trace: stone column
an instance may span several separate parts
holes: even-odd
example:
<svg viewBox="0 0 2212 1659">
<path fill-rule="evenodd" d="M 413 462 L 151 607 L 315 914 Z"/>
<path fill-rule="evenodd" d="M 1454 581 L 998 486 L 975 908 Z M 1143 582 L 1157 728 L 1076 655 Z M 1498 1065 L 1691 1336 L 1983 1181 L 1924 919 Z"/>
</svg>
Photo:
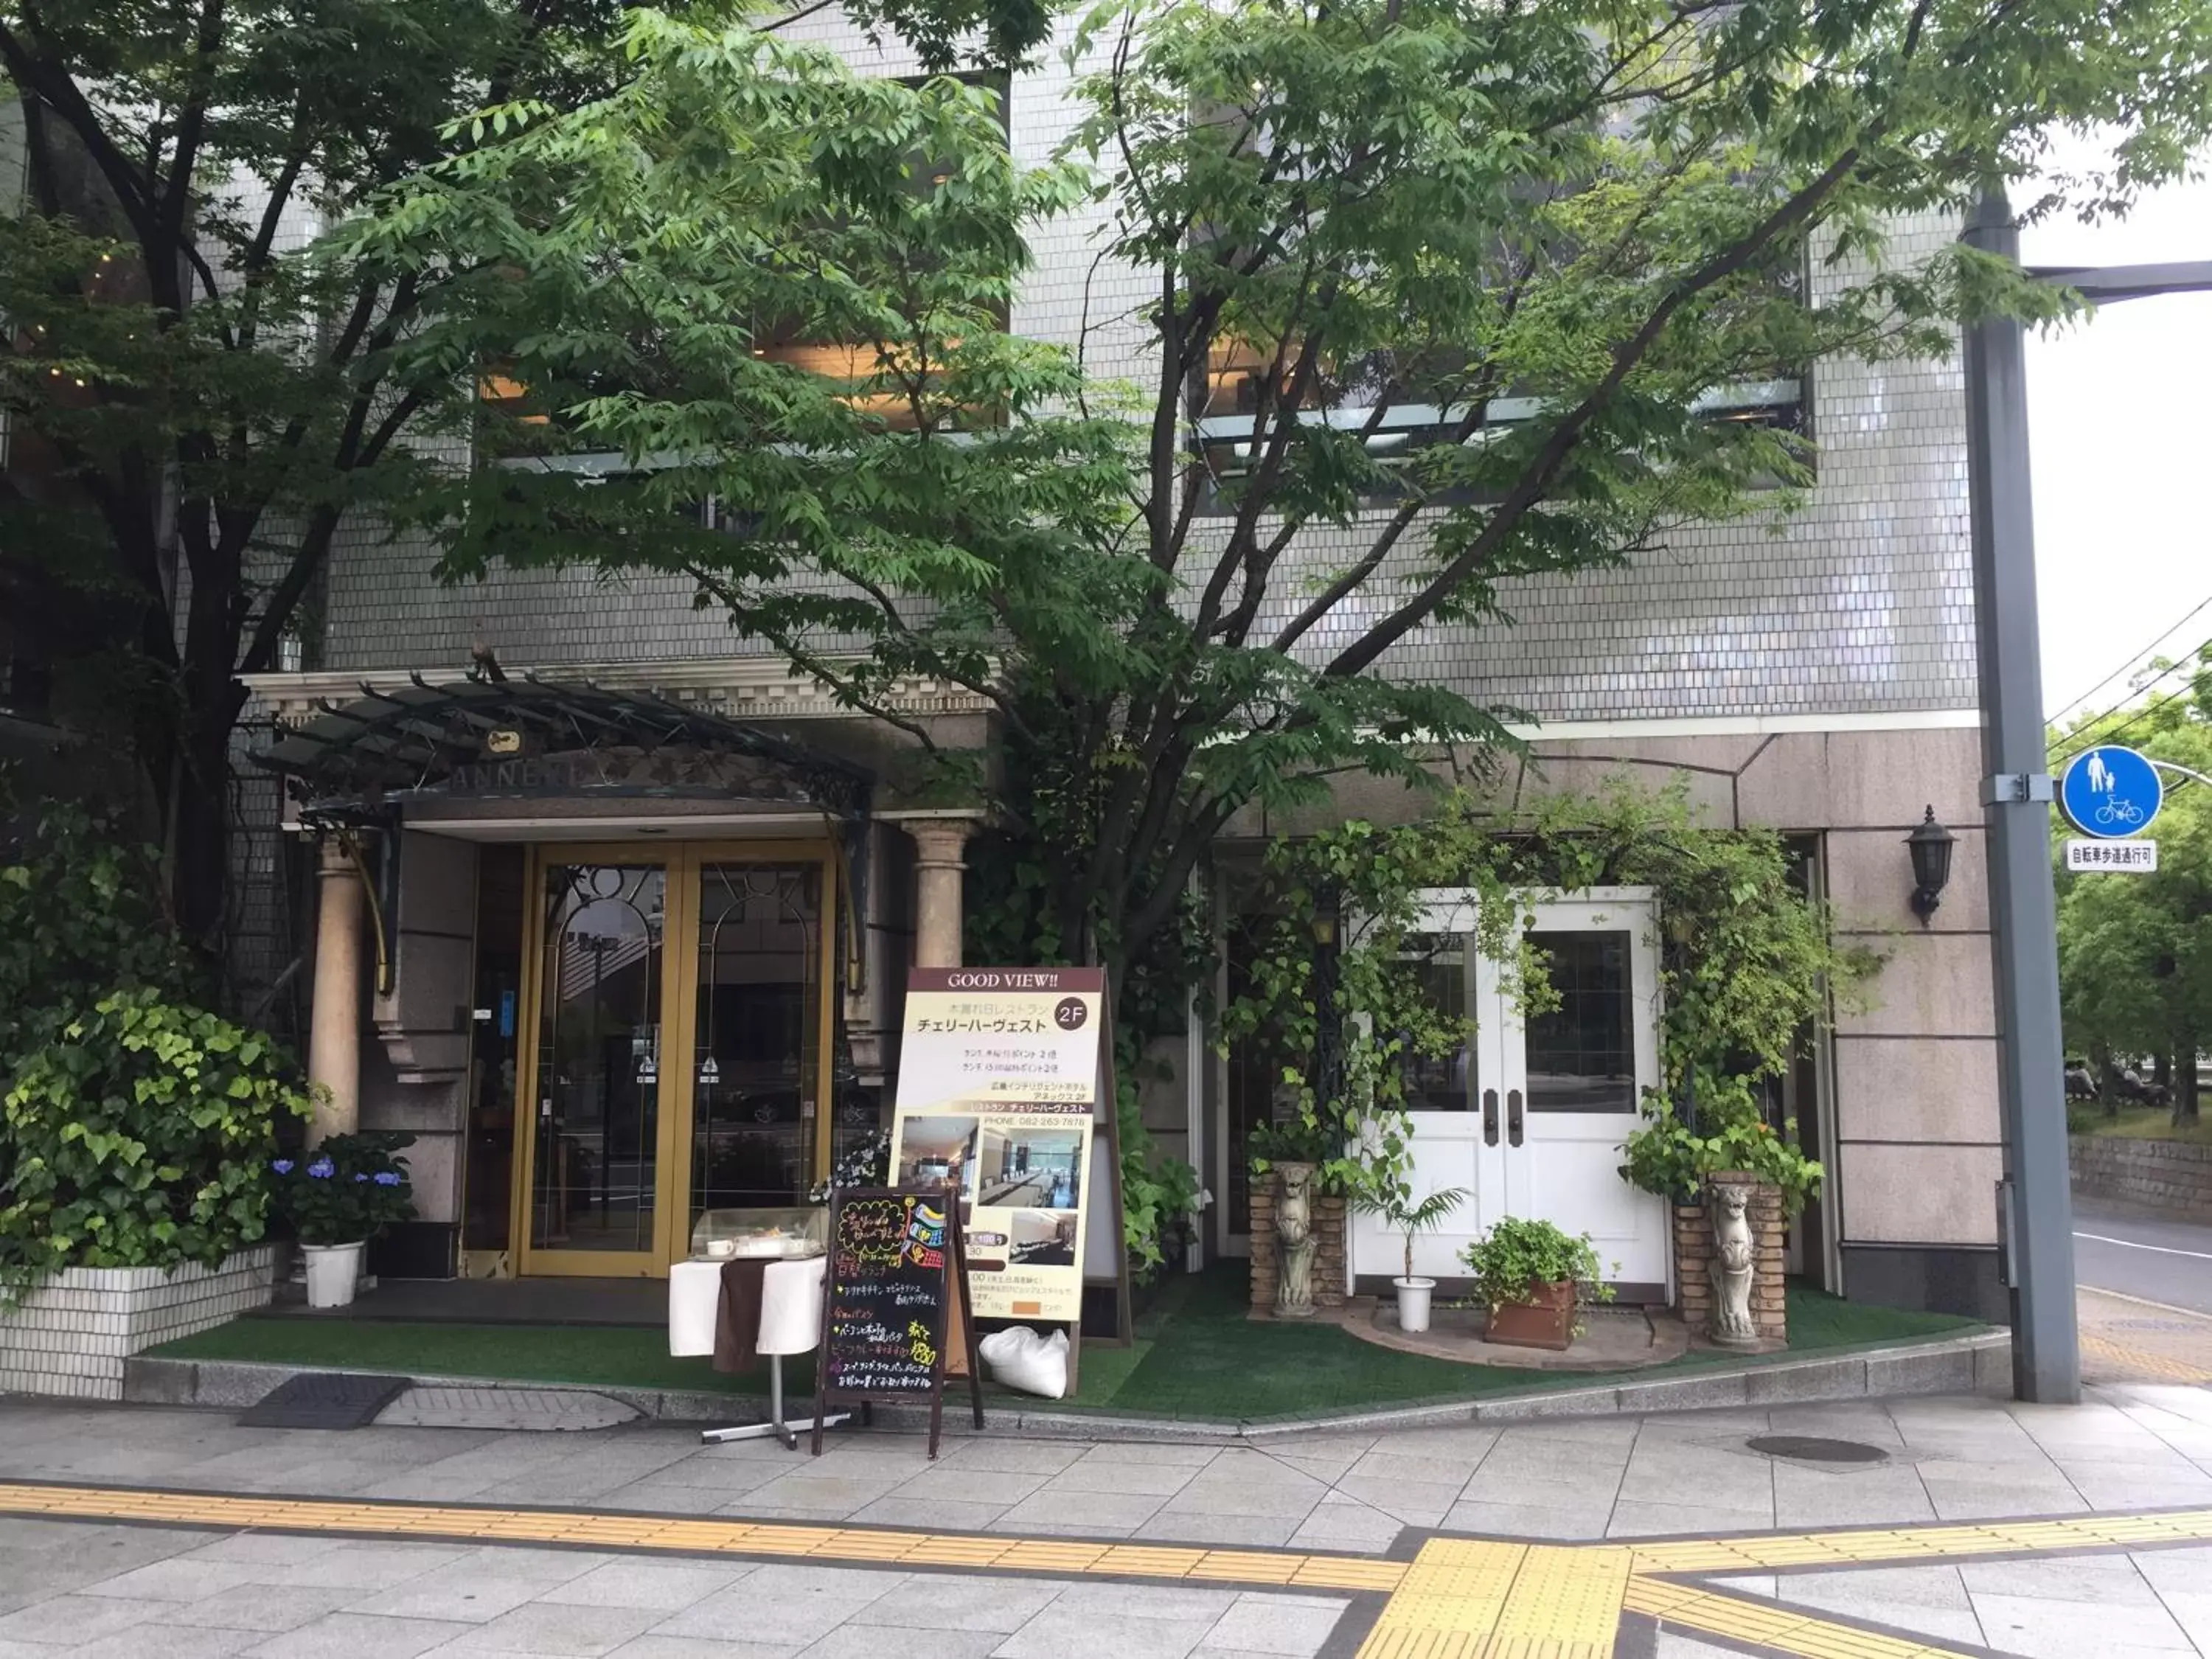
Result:
<svg viewBox="0 0 2212 1659">
<path fill-rule="evenodd" d="M 963 817 L 907 820 L 904 826 L 916 845 L 916 931 L 914 964 L 918 967 L 957 967 L 963 965 L 964 844 L 979 825 L 976 819 Z"/>
<path fill-rule="evenodd" d="M 309 1080 L 328 1091 L 328 1099 L 319 1100 L 310 1129 L 311 1142 L 319 1143 L 330 1134 L 354 1133 L 359 1123 L 363 896 L 360 874 L 335 834 L 320 843 L 319 893 L 308 1060 Z"/>
</svg>

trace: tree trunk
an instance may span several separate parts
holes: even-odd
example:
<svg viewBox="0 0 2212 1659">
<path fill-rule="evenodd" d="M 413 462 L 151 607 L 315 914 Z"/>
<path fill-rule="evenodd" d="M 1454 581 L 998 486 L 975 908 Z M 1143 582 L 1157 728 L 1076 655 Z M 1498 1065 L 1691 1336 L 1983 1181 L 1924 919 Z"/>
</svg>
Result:
<svg viewBox="0 0 2212 1659">
<path fill-rule="evenodd" d="M 191 664 L 186 665 L 185 690 L 189 706 L 183 711 L 183 749 L 171 819 L 174 825 L 172 902 L 180 934 L 216 983 L 222 988 L 230 915 L 231 744 L 236 721 L 244 706 L 244 690 L 228 675 L 227 665 Z"/>
<path fill-rule="evenodd" d="M 2111 1049 L 2100 1048 L 2093 1051 L 2092 1062 L 2096 1078 L 2099 1102 L 2107 1118 L 2118 1119 L 2119 1114 L 2119 1094 L 2118 1069 Z"/>
<path fill-rule="evenodd" d="M 2170 1091 L 2171 1122 L 2177 1127 L 2196 1124 L 2199 1118 L 2197 1059 L 2199 1044 L 2196 1032 L 2191 1029 L 2180 1034 L 2170 1069 Z"/>
</svg>

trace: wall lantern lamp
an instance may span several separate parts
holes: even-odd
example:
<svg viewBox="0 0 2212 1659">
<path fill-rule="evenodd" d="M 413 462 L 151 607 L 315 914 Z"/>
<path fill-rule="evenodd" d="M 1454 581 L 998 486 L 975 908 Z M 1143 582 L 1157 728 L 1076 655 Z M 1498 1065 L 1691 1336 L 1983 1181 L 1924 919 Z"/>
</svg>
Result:
<svg viewBox="0 0 2212 1659">
<path fill-rule="evenodd" d="M 1957 837 L 1936 820 L 1932 805 L 1926 806 L 1924 819 L 1905 839 L 1911 861 L 1915 886 L 1910 902 L 1913 912 L 1926 927 L 1940 905 L 1940 895 L 1948 881 L 1953 850 Z"/>
</svg>

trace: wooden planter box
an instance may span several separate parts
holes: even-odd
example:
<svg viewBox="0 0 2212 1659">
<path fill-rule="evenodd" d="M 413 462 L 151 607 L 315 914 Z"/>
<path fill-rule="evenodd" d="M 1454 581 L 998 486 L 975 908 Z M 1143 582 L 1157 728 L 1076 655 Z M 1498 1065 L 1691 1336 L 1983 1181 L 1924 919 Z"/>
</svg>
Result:
<svg viewBox="0 0 2212 1659">
<path fill-rule="evenodd" d="M 264 1244 L 234 1253 L 215 1269 L 189 1263 L 173 1268 L 67 1269 L 27 1291 L 18 1307 L 0 1310 L 0 1390 L 116 1401 L 123 1398 L 125 1360 L 147 1349 L 216 1326 L 269 1303 L 272 1291 L 275 1247 Z"/>
<path fill-rule="evenodd" d="M 1549 1284 L 1531 1280 L 1525 1302 L 1503 1304 L 1490 1315 L 1484 1340 L 1496 1344 L 1565 1352 L 1571 1343 L 1577 1307 L 1577 1287 L 1572 1280 Z"/>
<path fill-rule="evenodd" d="M 1730 1173 L 1708 1177 L 1712 1182 L 1747 1184 L 1753 1191 L 1747 1213 L 1758 1253 L 1750 1300 L 1753 1325 L 1762 1345 L 1777 1348 L 1787 1346 L 1784 1250 L 1785 1222 L 1779 1188 L 1747 1175 Z M 1695 1340 L 1710 1331 L 1715 1292 L 1711 1279 L 1712 1232 L 1708 1212 L 1703 1204 L 1672 1206 L 1678 1310 Z"/>
<path fill-rule="evenodd" d="M 1347 1204 L 1341 1194 L 1317 1194 L 1311 1200 L 1316 1249 L 1313 1271 L 1314 1303 L 1317 1308 L 1337 1308 L 1345 1304 Z M 1262 1182 L 1255 1182 L 1250 1198 L 1250 1307 L 1273 1316 L 1280 1266 L 1273 1223 L 1279 1177 L 1271 1173 Z"/>
</svg>

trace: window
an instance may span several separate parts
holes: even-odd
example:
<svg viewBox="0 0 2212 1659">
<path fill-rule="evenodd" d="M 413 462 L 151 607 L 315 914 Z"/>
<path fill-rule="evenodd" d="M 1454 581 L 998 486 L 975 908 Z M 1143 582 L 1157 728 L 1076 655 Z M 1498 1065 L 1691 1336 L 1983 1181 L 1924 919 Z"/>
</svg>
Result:
<svg viewBox="0 0 2212 1659">
<path fill-rule="evenodd" d="M 1631 958 L 1632 935 L 1627 932 L 1530 931 L 1527 940 L 1548 957 L 1548 979 L 1559 996 L 1559 1006 L 1527 1021 L 1525 1039 L 1529 1110 L 1541 1112 L 1632 1114 L 1638 1104 Z"/>
<path fill-rule="evenodd" d="M 1409 935 L 1405 955 L 1431 1008 L 1443 1017 L 1468 1018 L 1473 1011 L 1469 971 L 1470 939 L 1463 934 Z M 1407 1053 L 1401 1060 L 1405 1110 L 1419 1112 L 1464 1112 L 1471 1109 L 1473 1040 L 1471 1036 L 1447 1055 Z"/>
<path fill-rule="evenodd" d="M 930 403 L 937 366 L 921 360 L 914 342 L 861 339 L 834 318 L 765 315 L 745 319 L 756 359 L 802 369 L 842 388 L 847 404 L 890 431 L 912 431 L 921 425 L 915 405 Z M 478 377 L 478 405 L 489 416 L 480 440 L 486 452 L 503 458 L 562 449 L 558 410 L 586 398 L 635 390 L 657 397 L 681 397 L 684 367 L 672 359 L 657 358 L 652 341 L 639 341 L 639 356 L 653 366 L 653 380 L 587 374 L 561 386 L 529 385 L 513 364 L 488 364 Z M 915 150 L 906 158 L 904 183 L 908 194 L 922 198 L 954 180 L 954 164 Z M 1002 132 L 1006 122 L 1008 77 L 999 72 L 953 77 L 994 92 Z M 998 411 L 962 410 L 951 422 L 957 427 L 1000 422 Z M 927 348 L 934 352 L 958 348 L 958 337 L 939 337 Z M 997 327 L 1006 327 L 1007 309 L 1001 305 L 994 318 Z M 945 418 L 940 410 L 930 411 L 933 425 Z"/>
<path fill-rule="evenodd" d="M 1420 356 L 1378 351 L 1324 362 L 1296 406 L 1299 424 L 1357 434 L 1368 459 L 1386 470 L 1399 468 L 1420 451 L 1455 442 L 1474 407 L 1466 400 L 1469 364 L 1464 352 L 1441 349 Z M 1192 398 L 1196 437 L 1215 484 L 1231 486 L 1247 475 L 1281 416 L 1299 352 L 1295 341 L 1279 352 L 1276 343 L 1227 337 L 1215 340 Z M 1705 420 L 1808 434 L 1807 370 L 1800 364 L 1771 362 L 1742 365 L 1741 377 L 1698 397 L 1692 410 Z M 1546 404 L 1527 386 L 1514 386 L 1488 401 L 1470 445 L 1486 443 L 1494 432 L 1538 418 Z M 1796 301 L 1806 289 L 1802 256 L 1794 249 L 1780 252 L 1747 286 L 1753 304 L 1763 295 Z M 1283 375 L 1272 397 L 1262 397 L 1279 356 Z M 1464 492 L 1451 492 L 1440 500 L 1465 500 Z"/>
</svg>

